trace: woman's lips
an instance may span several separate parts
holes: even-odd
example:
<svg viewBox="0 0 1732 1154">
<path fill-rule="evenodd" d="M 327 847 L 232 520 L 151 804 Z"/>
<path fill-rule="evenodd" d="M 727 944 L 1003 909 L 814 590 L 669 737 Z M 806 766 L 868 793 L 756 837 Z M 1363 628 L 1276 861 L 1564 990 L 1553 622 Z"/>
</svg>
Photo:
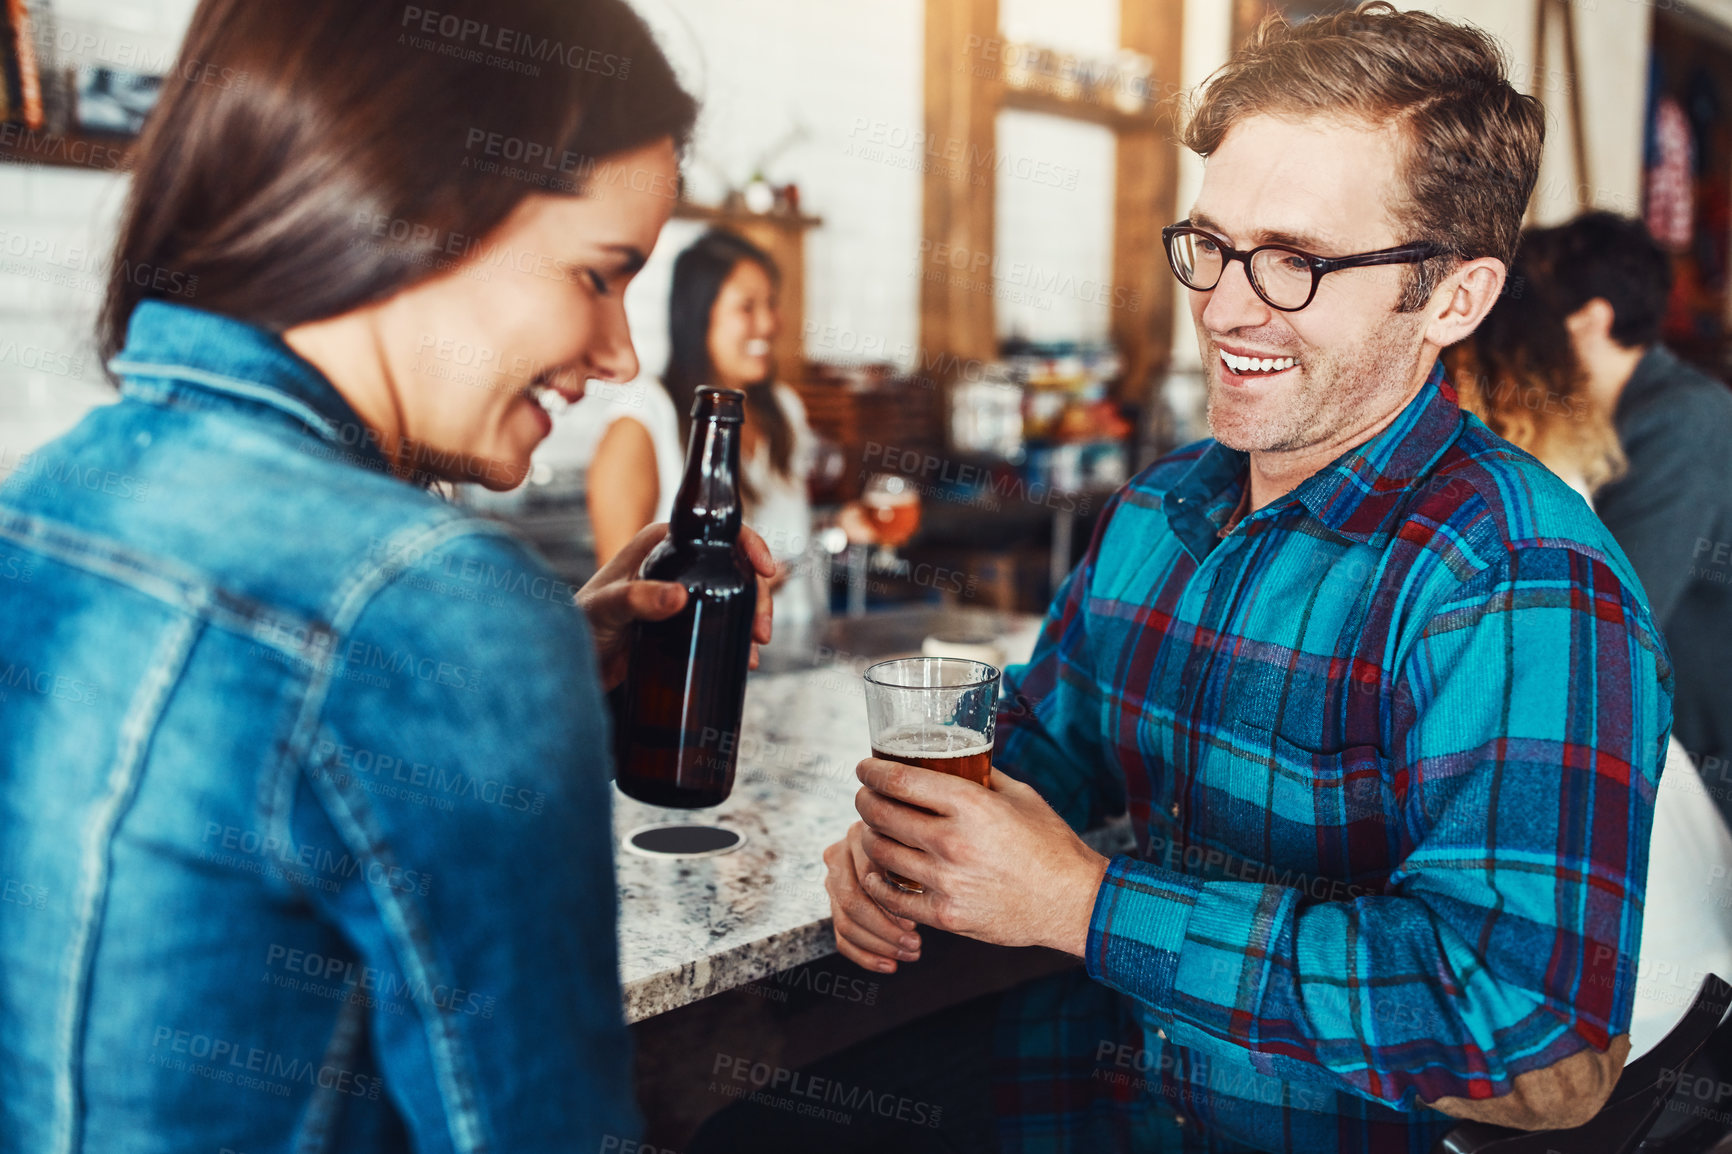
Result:
<svg viewBox="0 0 1732 1154">
<path fill-rule="evenodd" d="M 560 415 L 584 396 L 584 385 L 580 383 L 575 386 L 556 384 L 552 377 L 545 375 L 536 378 L 525 391 L 525 396 L 551 415 Z"/>
<path fill-rule="evenodd" d="M 551 433 L 553 426 L 554 416 L 542 403 L 537 403 L 536 398 L 526 395 L 524 399 L 529 402 L 528 407 L 532 413 L 540 429 L 540 436 L 544 437 Z"/>
</svg>

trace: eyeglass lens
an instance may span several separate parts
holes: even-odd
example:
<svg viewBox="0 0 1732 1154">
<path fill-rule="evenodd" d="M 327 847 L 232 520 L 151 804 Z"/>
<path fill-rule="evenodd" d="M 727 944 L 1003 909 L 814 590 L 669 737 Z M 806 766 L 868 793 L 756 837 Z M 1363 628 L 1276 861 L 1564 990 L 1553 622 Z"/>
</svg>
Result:
<svg viewBox="0 0 1732 1154">
<path fill-rule="evenodd" d="M 1299 254 L 1276 248 L 1266 248 L 1256 253 L 1251 261 L 1251 274 L 1254 284 L 1268 302 L 1279 308 L 1298 308 L 1306 303 L 1312 292 L 1313 276 L 1310 265 Z M 1186 285 L 1198 291 L 1209 291 L 1215 288 L 1224 272 L 1224 255 L 1220 245 L 1201 233 L 1183 233 L 1173 239 L 1172 252 L 1176 272 Z"/>
</svg>

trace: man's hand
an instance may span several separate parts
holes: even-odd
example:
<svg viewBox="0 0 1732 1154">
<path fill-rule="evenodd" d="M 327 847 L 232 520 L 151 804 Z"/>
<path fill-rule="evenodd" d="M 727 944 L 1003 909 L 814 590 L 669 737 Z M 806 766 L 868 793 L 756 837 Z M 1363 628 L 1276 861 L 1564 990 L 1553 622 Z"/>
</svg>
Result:
<svg viewBox="0 0 1732 1154">
<path fill-rule="evenodd" d="M 576 602 L 588 619 L 596 648 L 604 691 L 613 689 L 624 680 L 629 662 L 628 643 L 634 621 L 659 621 L 675 615 L 686 605 L 687 592 L 679 583 L 636 579 L 637 572 L 648 553 L 666 536 L 669 527 L 663 522 L 645 527 L 576 593 Z M 771 638 L 772 608 L 768 579 L 776 573 L 776 564 L 762 538 L 750 528 L 742 527 L 738 543 L 757 572 L 757 596 L 750 667 L 758 667 L 758 644 L 767 644 Z"/>
<path fill-rule="evenodd" d="M 1042 945 L 1083 957 L 1095 899 L 1107 869 L 1107 859 L 1089 848 L 1032 788 L 993 768 L 990 791 L 964 779 L 900 763 L 870 758 L 860 762 L 856 773 L 865 786 L 856 796 L 856 807 L 868 828 L 862 836 L 865 853 L 875 867 L 864 876 L 864 894 L 889 914 L 987 942 L 1011 946 Z M 924 885 L 925 894 L 907 894 L 883 878 L 883 869 Z"/>
<path fill-rule="evenodd" d="M 847 958 L 868 969 L 886 973 L 896 972 L 898 961 L 918 961 L 921 943 L 912 920 L 892 917 L 865 894 L 860 881 L 871 868 L 862 843 L 867 828 L 858 821 L 851 826 L 844 838 L 826 849 L 823 856 L 827 871 L 825 887 L 830 897 L 834 933 L 838 950 Z"/>
</svg>

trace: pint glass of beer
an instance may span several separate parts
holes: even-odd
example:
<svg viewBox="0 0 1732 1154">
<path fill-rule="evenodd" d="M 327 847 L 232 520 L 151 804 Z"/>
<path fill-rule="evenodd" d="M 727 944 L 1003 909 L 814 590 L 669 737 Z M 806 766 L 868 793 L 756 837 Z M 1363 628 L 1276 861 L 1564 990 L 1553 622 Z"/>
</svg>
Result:
<svg viewBox="0 0 1732 1154">
<path fill-rule="evenodd" d="M 956 658 L 916 657 L 877 663 L 866 670 L 864 678 L 872 756 L 959 776 L 983 786 L 989 786 L 994 732 L 994 716 L 1001 671 L 985 663 Z M 924 893 L 921 885 L 886 870 L 887 880 L 907 892 Z"/>
</svg>

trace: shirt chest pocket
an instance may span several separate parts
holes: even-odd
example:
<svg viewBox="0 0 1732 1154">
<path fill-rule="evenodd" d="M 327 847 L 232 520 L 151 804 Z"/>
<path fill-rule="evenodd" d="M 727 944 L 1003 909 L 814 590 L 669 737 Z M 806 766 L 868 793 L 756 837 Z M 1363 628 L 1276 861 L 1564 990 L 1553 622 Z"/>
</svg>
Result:
<svg viewBox="0 0 1732 1154">
<path fill-rule="evenodd" d="M 1361 895 L 1364 882 L 1379 884 L 1393 867 L 1398 837 L 1399 810 L 1390 781 L 1387 760 L 1375 745 L 1353 745 L 1330 751 L 1309 750 L 1272 731 L 1240 723 L 1226 725 L 1205 750 L 1196 778 L 1204 809 L 1195 819 L 1214 838 L 1233 843 L 1244 854 L 1276 874 L 1260 880 L 1308 889 L 1307 884 L 1277 876 L 1297 872 L 1329 882 L 1356 883 L 1353 894 L 1337 893 L 1328 901 Z"/>
</svg>

